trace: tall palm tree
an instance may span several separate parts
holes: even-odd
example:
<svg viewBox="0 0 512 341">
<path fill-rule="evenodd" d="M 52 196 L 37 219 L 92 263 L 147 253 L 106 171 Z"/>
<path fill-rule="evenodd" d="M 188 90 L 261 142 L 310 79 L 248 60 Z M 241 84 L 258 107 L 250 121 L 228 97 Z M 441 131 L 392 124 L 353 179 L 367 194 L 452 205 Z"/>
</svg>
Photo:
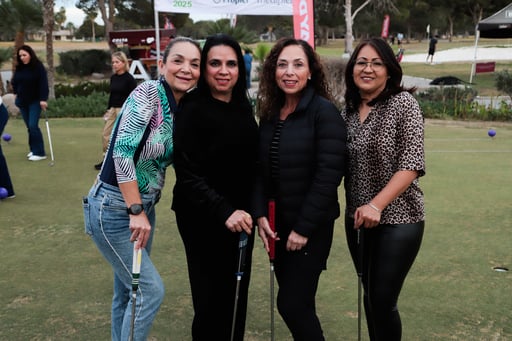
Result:
<svg viewBox="0 0 512 341">
<path fill-rule="evenodd" d="M 35 0 L 1 0 L 0 5 L 0 16 L 2 19 L 0 22 L 0 27 L 5 30 L 15 30 L 15 42 L 14 44 L 12 70 L 14 71 L 16 64 L 16 50 L 25 43 L 25 35 L 27 30 L 34 29 L 40 29 L 43 25 L 43 14 L 41 6 L 41 3 Z"/>
<path fill-rule="evenodd" d="M 54 6 L 54 0 L 43 0 L 44 25 L 46 37 L 46 60 L 48 67 L 48 78 L 49 94 L 49 98 L 55 98 L 54 85 L 54 69 L 53 46 L 53 30 L 55 25 Z"/>
</svg>

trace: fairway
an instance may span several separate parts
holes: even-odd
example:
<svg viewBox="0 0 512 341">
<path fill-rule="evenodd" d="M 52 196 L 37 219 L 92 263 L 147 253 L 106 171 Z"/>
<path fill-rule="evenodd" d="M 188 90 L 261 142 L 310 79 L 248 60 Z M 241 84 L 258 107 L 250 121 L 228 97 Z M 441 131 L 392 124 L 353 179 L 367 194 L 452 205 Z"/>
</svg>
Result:
<svg viewBox="0 0 512 341">
<path fill-rule="evenodd" d="M 403 326 L 403 340 L 512 340 L 512 124 L 480 122 L 427 121 L 425 138 L 427 167 L 425 176 L 420 181 L 426 200 L 427 220 L 422 248 L 406 282 L 399 303 Z M 97 175 L 93 167 L 101 158 L 102 118 L 89 119 L 49 119 L 56 165 L 49 167 L 49 160 L 30 162 L 25 159 L 28 149 L 26 129 L 21 119 L 11 119 L 4 130 L 13 136 L 10 142 L 1 141 L 16 192 L 16 198 L 0 201 L 0 239 L 2 246 L 0 289 L 0 340 L 110 340 L 111 270 L 84 231 L 81 202 Z M 192 310 L 184 251 L 170 206 L 175 171 L 169 167 L 163 196 L 157 207 L 157 224 L 152 258 L 166 285 L 166 297 L 152 329 L 150 340 L 189 341 Z M 338 219 L 335 238 L 326 272 L 321 276 L 317 299 L 317 308 L 327 341 L 357 340 L 357 279 L 346 247 L 342 219 Z M 270 340 L 269 263 L 258 238 L 255 244 L 246 333 L 246 341 Z M 276 341 L 290 341 L 289 332 L 276 311 Z M 49 155 L 49 149 L 44 120 L 40 124 Z M 499 272 L 492 270 L 496 266 L 508 267 L 511 271 Z M 487 133 L 491 127 L 497 131 L 493 139 Z M 344 190 L 340 187 L 340 202 L 344 203 Z"/>
</svg>

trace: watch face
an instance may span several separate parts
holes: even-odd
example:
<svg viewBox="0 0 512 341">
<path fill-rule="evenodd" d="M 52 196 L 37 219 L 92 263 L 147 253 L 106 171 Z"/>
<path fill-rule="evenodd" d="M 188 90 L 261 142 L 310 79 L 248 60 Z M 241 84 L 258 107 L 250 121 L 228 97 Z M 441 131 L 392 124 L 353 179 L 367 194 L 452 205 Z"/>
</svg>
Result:
<svg viewBox="0 0 512 341">
<path fill-rule="evenodd" d="M 143 206 L 140 204 L 132 204 L 128 209 L 128 213 L 133 215 L 137 215 L 141 213 L 143 210 Z"/>
</svg>

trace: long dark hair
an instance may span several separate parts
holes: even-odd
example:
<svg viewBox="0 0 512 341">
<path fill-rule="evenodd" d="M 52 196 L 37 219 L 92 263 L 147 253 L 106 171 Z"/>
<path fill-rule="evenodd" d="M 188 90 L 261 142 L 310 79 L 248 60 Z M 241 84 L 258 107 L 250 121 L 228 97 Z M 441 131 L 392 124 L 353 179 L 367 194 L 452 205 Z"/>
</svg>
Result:
<svg viewBox="0 0 512 341">
<path fill-rule="evenodd" d="M 261 74 L 258 92 L 258 117 L 267 119 L 276 114 L 284 103 L 285 98 L 285 94 L 278 86 L 275 79 L 275 74 L 277 66 L 277 60 L 283 49 L 292 45 L 297 45 L 302 48 L 307 58 L 311 75 L 311 79 L 308 82 L 308 86 L 314 87 L 315 93 L 330 100 L 332 99 L 331 93 L 320 58 L 310 45 L 306 41 L 292 38 L 281 38 L 276 43 L 265 60 Z"/>
<path fill-rule="evenodd" d="M 236 101 L 244 105 L 248 105 L 250 108 L 250 104 L 247 93 L 246 80 L 246 72 L 245 65 L 241 48 L 238 42 L 228 35 L 220 33 L 210 36 L 207 38 L 202 50 L 200 65 L 200 77 L 198 81 L 198 89 L 202 94 L 206 93 L 210 94 L 210 88 L 206 81 L 206 76 L 207 57 L 210 49 L 216 46 L 223 45 L 227 46 L 233 49 L 237 57 L 238 73 L 238 78 L 232 92 L 232 102 Z"/>
<path fill-rule="evenodd" d="M 23 45 L 17 49 L 16 55 L 16 59 L 17 63 L 16 66 L 16 70 L 20 70 L 19 69 L 28 67 L 29 68 L 33 68 L 37 66 L 42 65 L 42 63 L 37 56 L 34 50 L 28 45 Z M 26 52 L 30 55 L 30 60 L 28 64 L 24 64 L 20 58 L 19 53 L 22 50 Z"/>
<path fill-rule="evenodd" d="M 346 66 L 345 75 L 346 90 L 345 95 L 345 102 L 349 111 L 357 110 L 362 101 L 359 90 L 354 81 L 353 76 L 353 72 L 356 60 L 361 49 L 366 46 L 370 46 L 375 49 L 377 53 L 384 63 L 388 74 L 388 77 L 385 88 L 378 96 L 367 104 L 373 105 L 379 102 L 386 100 L 390 97 L 402 91 L 414 92 L 417 88 L 405 88 L 401 85 L 403 73 L 401 67 L 392 49 L 386 41 L 379 37 L 372 37 L 361 41 L 355 49 L 350 58 Z"/>
</svg>

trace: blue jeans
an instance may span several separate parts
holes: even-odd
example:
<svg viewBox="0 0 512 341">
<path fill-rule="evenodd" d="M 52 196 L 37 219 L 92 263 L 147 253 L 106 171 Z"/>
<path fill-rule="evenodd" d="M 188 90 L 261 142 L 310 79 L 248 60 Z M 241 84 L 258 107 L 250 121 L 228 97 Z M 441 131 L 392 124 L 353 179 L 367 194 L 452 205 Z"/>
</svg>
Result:
<svg viewBox="0 0 512 341">
<path fill-rule="evenodd" d="M 7 189 L 7 195 L 10 196 L 14 195 L 13 187 L 8 169 L 7 163 L 2 151 L 1 144 L 0 146 L 0 187 L 3 187 Z M 7 123 L 9 116 L 8 112 L 6 108 L 3 104 L 0 104 L 0 135 L 3 135 L 4 128 Z"/>
<path fill-rule="evenodd" d="M 23 118 L 28 130 L 29 144 L 30 150 L 34 155 L 41 156 L 45 156 L 44 143 L 42 133 L 39 127 L 39 121 L 41 113 L 41 108 L 39 102 L 34 102 L 27 105 L 24 105 L 17 102 L 16 104 L 19 108 Z"/>
<path fill-rule="evenodd" d="M 83 199 L 85 231 L 92 239 L 105 259 L 110 263 L 114 272 L 114 291 L 112 303 L 112 321 L 111 332 L 112 340 L 119 341 L 127 341 L 130 333 L 132 302 L 130 298 L 132 278 L 133 243 L 130 242 L 129 216 L 126 210 L 126 205 L 119 188 L 104 183 L 98 180 L 92 187 L 87 197 Z M 150 258 L 150 254 L 155 225 L 155 206 L 159 199 L 160 193 L 141 194 L 143 206 L 152 227 L 152 233 L 145 249 L 143 249 L 139 284 L 136 299 L 136 307 L 134 341 L 141 341 L 147 339 L 152 323 L 159 309 L 164 297 L 164 286 L 161 278 Z"/>
</svg>

